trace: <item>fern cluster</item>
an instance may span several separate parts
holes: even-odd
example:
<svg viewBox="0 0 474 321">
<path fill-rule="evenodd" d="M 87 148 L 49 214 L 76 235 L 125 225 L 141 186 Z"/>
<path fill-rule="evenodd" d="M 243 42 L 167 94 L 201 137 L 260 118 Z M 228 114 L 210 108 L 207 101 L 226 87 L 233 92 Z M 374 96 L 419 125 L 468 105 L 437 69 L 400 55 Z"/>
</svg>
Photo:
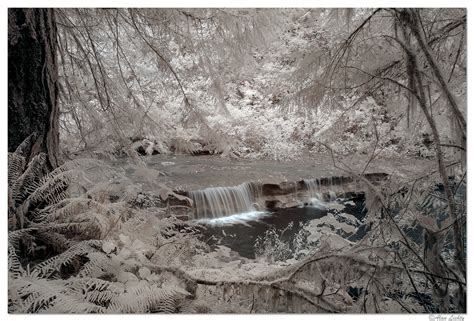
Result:
<svg viewBox="0 0 474 321">
<path fill-rule="evenodd" d="M 191 308 L 186 299 L 191 294 L 177 286 L 164 286 L 152 279 L 138 278 L 139 266 L 149 262 L 145 255 L 137 255 L 137 249 L 119 249 L 109 241 L 132 215 L 131 200 L 125 192 L 116 197 L 110 195 L 118 190 L 116 170 L 97 160 L 77 160 L 68 162 L 48 173 L 46 167 L 46 154 L 39 154 L 28 163 L 19 152 L 8 154 L 9 238 L 8 246 L 9 286 L 9 312 L 14 313 L 120 313 L 179 312 L 181 306 Z"/>
</svg>

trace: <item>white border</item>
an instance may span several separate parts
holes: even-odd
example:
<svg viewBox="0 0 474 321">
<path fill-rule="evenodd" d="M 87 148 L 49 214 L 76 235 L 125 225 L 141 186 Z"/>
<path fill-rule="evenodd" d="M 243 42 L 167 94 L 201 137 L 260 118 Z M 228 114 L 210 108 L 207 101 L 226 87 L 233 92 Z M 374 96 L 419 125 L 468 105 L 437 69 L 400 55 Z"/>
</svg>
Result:
<svg viewBox="0 0 474 321">
<path fill-rule="evenodd" d="M 37 1 L 33 0 L 20 0 L 16 1 L 10 0 L 3 0 L 2 5 L 9 7 L 238 7 L 242 8 L 249 7 L 268 7 L 272 8 L 285 7 L 340 7 L 344 8 L 351 7 L 469 7 L 469 0 L 442 1 L 436 0 L 431 1 L 425 0 L 400 0 L 396 1 L 374 0 L 363 0 L 359 1 L 349 0 L 295 0 L 291 1 L 273 0 L 203 0 L 199 1 L 185 0 L 162 1 L 142 0 L 74 0 L 70 1 L 50 0 Z"/>
<path fill-rule="evenodd" d="M 237 1 L 209 0 L 196 1 L 176 0 L 171 1 L 127 0 L 79 0 L 69 1 L 45 0 L 41 1 L 35 0 L 23 1 L 3 0 L 0 8 L 1 33 L 0 43 L 2 47 L 1 53 L 1 74 L 2 84 L 1 89 L 3 105 L 1 109 L 0 126 L 5 132 L 0 137 L 0 150 L 4 151 L 0 159 L 1 165 L 0 197 L 2 213 L 0 220 L 0 225 L 4 233 L 0 240 L 0 278 L 1 282 L 0 293 L 0 320 L 19 320 L 36 318 L 44 320 L 58 320 L 66 318 L 70 320 L 81 320 L 100 317 L 92 315 L 7 315 L 7 308 L 7 211 L 7 159 L 6 155 L 7 147 L 7 84 L 8 80 L 7 63 L 8 52 L 7 47 L 7 7 L 14 7 L 276 7 L 409 7 L 468 7 L 468 98 L 471 98 L 472 88 L 470 79 L 473 69 L 471 61 L 472 55 L 472 50 L 469 46 L 473 39 L 473 30 L 470 19 L 472 0 L 430 1 L 409 0 L 387 1 L 375 1 L 321 0 L 317 1 L 301 0 L 286 1 L 274 0 L 241 0 Z M 136 320 L 151 319 L 149 318 L 181 320 L 186 319 L 203 320 L 224 320 L 228 321 L 245 318 L 259 319 L 277 321 L 297 318 L 301 320 L 312 320 L 319 318 L 341 320 L 367 319 L 372 320 L 400 320 L 400 318 L 407 318 L 419 320 L 431 320 L 429 315 L 398 315 L 394 314 L 372 315 L 347 314 L 343 315 L 297 315 L 274 314 L 270 315 L 128 315 L 108 315 L 100 316 L 101 319 L 118 319 L 125 320 L 129 318 Z M 474 220 L 473 214 L 471 180 L 468 174 L 468 263 L 468 267 L 473 267 L 471 251 L 472 240 L 471 233 Z M 473 120 L 473 112 L 468 112 L 468 166 L 471 167 L 471 151 L 473 146 L 471 136 Z M 471 284 L 472 273 L 468 275 L 468 315 L 463 315 L 466 321 L 474 308 L 472 291 L 474 290 Z"/>
</svg>

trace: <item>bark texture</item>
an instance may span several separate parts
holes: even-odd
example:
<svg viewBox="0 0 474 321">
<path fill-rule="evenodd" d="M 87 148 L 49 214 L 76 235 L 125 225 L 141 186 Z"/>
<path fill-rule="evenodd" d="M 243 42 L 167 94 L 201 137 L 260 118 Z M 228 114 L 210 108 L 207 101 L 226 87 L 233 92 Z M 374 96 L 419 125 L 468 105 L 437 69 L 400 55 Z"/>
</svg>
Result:
<svg viewBox="0 0 474 321">
<path fill-rule="evenodd" d="M 21 152 L 29 159 L 41 152 L 47 153 L 50 167 L 55 168 L 58 164 L 59 122 L 58 123 L 59 111 L 57 101 L 58 90 L 57 85 L 58 74 L 56 53 L 57 45 L 57 31 L 53 9 L 10 8 L 8 12 L 8 146 L 9 152 L 13 152 L 21 145 Z"/>
</svg>

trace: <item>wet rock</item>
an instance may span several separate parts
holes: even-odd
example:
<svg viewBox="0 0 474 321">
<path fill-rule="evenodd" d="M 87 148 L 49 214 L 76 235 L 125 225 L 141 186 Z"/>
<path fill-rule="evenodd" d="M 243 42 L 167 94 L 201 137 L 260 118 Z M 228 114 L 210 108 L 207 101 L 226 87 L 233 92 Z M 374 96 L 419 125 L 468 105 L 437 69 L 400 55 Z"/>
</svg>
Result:
<svg viewBox="0 0 474 321">
<path fill-rule="evenodd" d="M 192 200 L 185 196 L 179 195 L 180 194 L 176 194 L 172 195 L 169 195 L 167 200 L 167 204 L 170 206 L 182 206 L 186 207 L 191 208 L 193 204 L 192 205 Z"/>
<path fill-rule="evenodd" d="M 176 218 L 182 221 L 187 221 L 189 220 L 189 216 L 187 215 L 175 215 Z"/>
<path fill-rule="evenodd" d="M 283 204 L 283 208 L 294 208 L 299 206 L 299 203 L 295 201 L 290 201 L 292 202 L 288 202 Z"/>
<path fill-rule="evenodd" d="M 174 206 L 170 208 L 169 216 L 168 214 L 167 217 L 173 216 L 182 221 L 188 221 L 192 216 L 193 218 L 193 210 L 191 207 L 185 206 Z"/>
<path fill-rule="evenodd" d="M 265 206 L 267 210 L 274 210 L 281 209 L 294 208 L 298 207 L 300 205 L 297 201 L 281 199 L 275 199 L 271 200 L 266 200 L 265 202 Z"/>
<path fill-rule="evenodd" d="M 133 142 L 131 146 L 131 148 L 137 152 L 138 154 L 143 156 L 150 155 L 163 154 L 167 153 L 167 149 L 164 147 L 162 143 L 156 140 L 150 140 L 145 138 L 145 139 L 138 140 Z"/>
<path fill-rule="evenodd" d="M 297 189 L 297 184 L 294 182 L 283 182 L 279 184 L 263 184 L 262 187 L 262 196 L 274 196 L 290 194 L 295 193 Z"/>
<path fill-rule="evenodd" d="M 142 145 L 140 145 L 136 147 L 135 150 L 139 155 L 145 156 L 146 154 L 146 150 L 144 146 Z"/>
<path fill-rule="evenodd" d="M 282 202 L 278 200 L 269 200 L 265 201 L 265 207 L 270 210 L 274 209 L 281 208 Z"/>
</svg>

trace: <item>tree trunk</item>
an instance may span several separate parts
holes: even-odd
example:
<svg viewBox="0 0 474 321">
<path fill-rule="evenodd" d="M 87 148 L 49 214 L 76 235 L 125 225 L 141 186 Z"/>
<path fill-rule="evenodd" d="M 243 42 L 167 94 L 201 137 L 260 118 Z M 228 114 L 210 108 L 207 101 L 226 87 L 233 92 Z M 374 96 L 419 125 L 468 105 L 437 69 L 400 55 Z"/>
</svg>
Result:
<svg viewBox="0 0 474 321">
<path fill-rule="evenodd" d="M 59 114 L 57 99 L 57 82 L 58 76 L 56 52 L 57 46 L 57 31 L 54 13 L 53 9 L 16 9 L 8 9 L 8 140 L 8 151 L 13 152 L 21 145 L 22 154 L 29 160 L 38 153 L 43 152 L 47 154 L 50 167 L 54 169 L 58 164 L 59 124 L 58 120 Z"/>
</svg>

